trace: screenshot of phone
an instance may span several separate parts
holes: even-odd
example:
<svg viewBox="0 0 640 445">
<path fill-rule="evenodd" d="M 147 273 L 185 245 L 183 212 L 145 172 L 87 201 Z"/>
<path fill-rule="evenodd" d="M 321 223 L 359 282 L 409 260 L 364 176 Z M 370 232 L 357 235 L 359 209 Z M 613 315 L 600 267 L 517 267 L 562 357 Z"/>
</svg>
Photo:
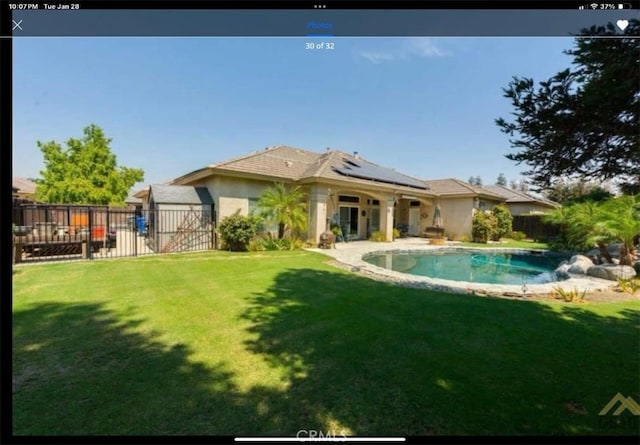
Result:
<svg viewBox="0 0 640 445">
<path fill-rule="evenodd" d="M 640 2 L 585 3 L 578 1 L 175 1 L 9 1 L 0 4 L 1 92 L 7 103 L 0 126 L 12 183 L 12 214 L 10 295 L 4 312 L 13 364 L 9 441 L 29 437 L 45 442 L 55 436 L 180 437 L 181 442 L 357 441 L 422 443 L 425 437 L 532 436 L 623 436 L 637 441 L 639 424 L 637 308 L 640 225 Z"/>
</svg>

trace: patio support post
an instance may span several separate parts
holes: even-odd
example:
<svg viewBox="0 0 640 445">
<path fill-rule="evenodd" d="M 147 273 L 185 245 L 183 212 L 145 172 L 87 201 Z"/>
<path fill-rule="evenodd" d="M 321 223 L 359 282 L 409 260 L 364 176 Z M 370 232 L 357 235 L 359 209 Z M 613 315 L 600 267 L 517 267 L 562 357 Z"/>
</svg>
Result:
<svg viewBox="0 0 640 445">
<path fill-rule="evenodd" d="M 393 241 L 393 226 L 394 208 L 395 198 L 392 196 L 380 201 L 381 208 L 380 209 L 380 231 L 384 233 L 387 241 Z"/>
<path fill-rule="evenodd" d="M 315 186 L 311 188 L 309 196 L 309 239 L 314 241 L 315 245 L 320 242 L 320 235 L 327 229 L 326 225 L 327 217 L 327 192 L 326 188 L 319 186 Z"/>
</svg>

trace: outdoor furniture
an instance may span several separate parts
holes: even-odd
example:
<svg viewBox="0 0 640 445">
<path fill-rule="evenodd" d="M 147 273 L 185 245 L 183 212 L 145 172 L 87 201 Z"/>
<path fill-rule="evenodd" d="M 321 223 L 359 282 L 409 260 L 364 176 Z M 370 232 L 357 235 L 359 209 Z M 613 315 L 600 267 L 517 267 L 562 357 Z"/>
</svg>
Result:
<svg viewBox="0 0 640 445">
<path fill-rule="evenodd" d="M 402 238 L 404 238 L 408 236 L 409 232 L 409 225 L 407 224 L 398 224 L 396 227 L 399 233 L 399 237 Z"/>
</svg>

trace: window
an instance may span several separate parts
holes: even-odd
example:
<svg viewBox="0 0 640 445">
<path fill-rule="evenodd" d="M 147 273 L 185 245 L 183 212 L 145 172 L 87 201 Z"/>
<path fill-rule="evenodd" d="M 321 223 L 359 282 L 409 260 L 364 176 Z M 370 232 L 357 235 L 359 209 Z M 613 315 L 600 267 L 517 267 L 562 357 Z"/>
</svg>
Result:
<svg viewBox="0 0 640 445">
<path fill-rule="evenodd" d="M 341 202 L 354 203 L 358 203 L 360 202 L 360 198 L 356 196 L 339 195 L 339 201 Z"/>
</svg>

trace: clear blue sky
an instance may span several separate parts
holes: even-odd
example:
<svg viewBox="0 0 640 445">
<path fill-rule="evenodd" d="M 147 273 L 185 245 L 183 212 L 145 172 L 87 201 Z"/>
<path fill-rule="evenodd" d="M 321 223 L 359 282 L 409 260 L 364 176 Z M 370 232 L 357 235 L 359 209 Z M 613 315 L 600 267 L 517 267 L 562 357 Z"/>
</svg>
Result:
<svg viewBox="0 0 640 445">
<path fill-rule="evenodd" d="M 103 128 L 120 165 L 145 169 L 145 184 L 166 181 L 207 165 L 272 145 L 284 144 L 321 152 L 327 147 L 358 152 L 368 160 L 423 179 L 454 177 L 464 180 L 480 174 L 485 184 L 494 182 L 500 171 L 511 181 L 524 169 L 503 157 L 510 149 L 507 135 L 500 132 L 493 119 L 508 116 L 513 109 L 501 90 L 514 75 L 543 80 L 570 65 L 570 58 L 561 52 L 572 47 L 572 38 L 390 38 L 332 39 L 335 50 L 306 50 L 304 43 L 320 39 L 282 38 L 25 38 L 14 40 L 13 109 L 13 177 L 38 177 L 44 162 L 35 141 L 55 141 L 62 143 L 70 137 L 81 137 L 84 126 L 94 123 Z"/>
</svg>

